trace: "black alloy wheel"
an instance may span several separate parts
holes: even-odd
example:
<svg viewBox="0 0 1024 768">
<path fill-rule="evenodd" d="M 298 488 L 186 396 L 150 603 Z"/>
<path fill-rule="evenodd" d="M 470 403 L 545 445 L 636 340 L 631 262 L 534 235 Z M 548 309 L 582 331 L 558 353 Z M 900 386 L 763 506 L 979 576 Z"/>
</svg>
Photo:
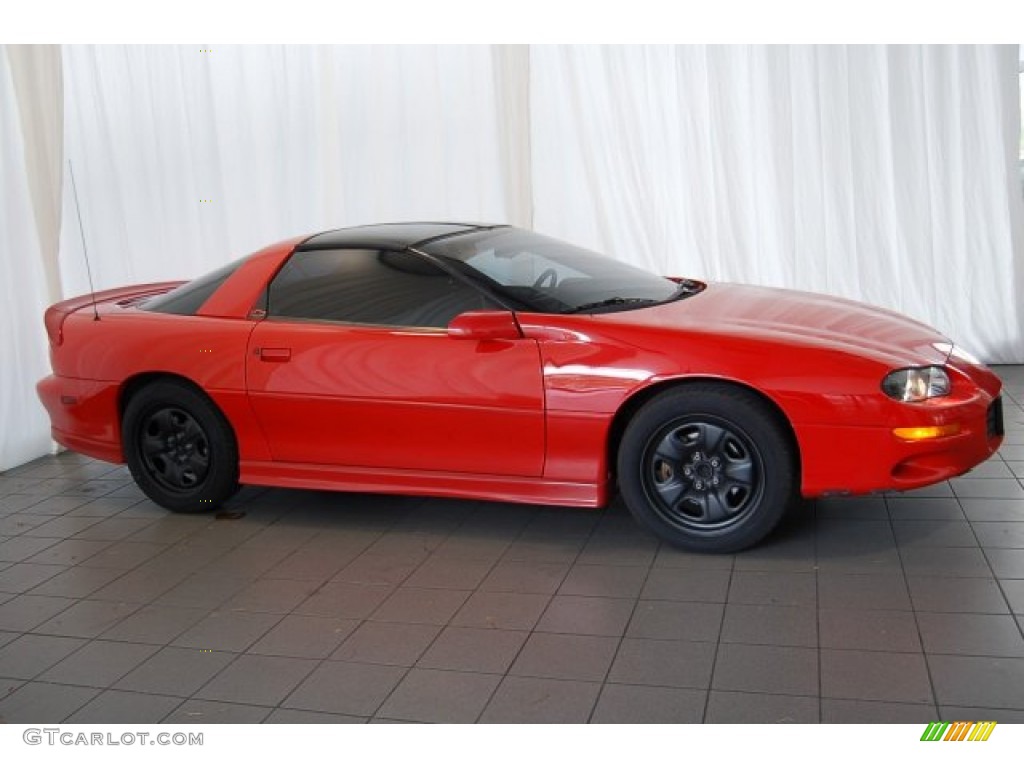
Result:
<svg viewBox="0 0 1024 768">
<path fill-rule="evenodd" d="M 651 439 L 644 454 L 645 487 L 652 502 L 658 504 L 667 520 L 681 526 L 704 530 L 735 524 L 739 518 L 754 509 L 763 491 L 763 462 L 760 453 L 748 436 L 736 427 L 719 422 L 712 416 L 704 414 L 686 418 L 670 424 Z"/>
<path fill-rule="evenodd" d="M 122 421 L 122 436 L 125 455 L 134 480 L 151 500 L 173 511 L 186 512 L 204 511 L 218 507 L 237 490 L 238 470 L 237 445 L 233 431 L 222 413 L 203 393 L 185 383 L 173 380 L 161 380 L 146 386 L 132 395 L 126 407 Z"/>
<path fill-rule="evenodd" d="M 204 481 L 210 469 L 210 445 L 206 433 L 192 415 L 180 408 L 172 407 L 158 407 L 145 418 L 138 433 L 139 451 L 149 476 L 169 491 L 179 493 L 191 491 Z"/>
<path fill-rule="evenodd" d="M 733 552 L 753 545 L 771 531 L 794 502 L 799 479 L 796 453 L 786 428 L 777 413 L 758 396 L 739 387 L 722 384 L 686 384 L 662 393 L 643 406 L 626 427 L 618 454 L 618 484 L 627 505 L 636 520 L 662 538 L 679 547 L 704 552 Z"/>
</svg>

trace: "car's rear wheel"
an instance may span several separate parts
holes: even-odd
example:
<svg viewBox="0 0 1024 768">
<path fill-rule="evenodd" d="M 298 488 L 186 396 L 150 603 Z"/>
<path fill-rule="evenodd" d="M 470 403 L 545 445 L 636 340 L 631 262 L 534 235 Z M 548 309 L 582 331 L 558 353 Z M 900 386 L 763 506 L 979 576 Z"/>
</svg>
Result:
<svg viewBox="0 0 1024 768">
<path fill-rule="evenodd" d="M 720 384 L 681 385 L 656 397 L 642 407 L 626 427 L 619 448 L 617 467 L 619 487 L 627 506 L 637 521 L 665 540 L 682 548 L 705 552 L 734 552 L 752 546 L 769 533 L 792 505 L 796 495 L 798 464 L 793 444 L 779 416 L 755 395 L 737 387 Z"/>
<path fill-rule="evenodd" d="M 224 415 L 207 397 L 190 386 L 176 381 L 164 380 L 149 384 L 132 395 L 125 408 L 122 423 L 122 437 L 125 456 L 133 478 L 146 495 L 159 505 L 177 512 L 198 512 L 217 508 L 238 489 L 238 452 L 234 434 Z"/>
</svg>

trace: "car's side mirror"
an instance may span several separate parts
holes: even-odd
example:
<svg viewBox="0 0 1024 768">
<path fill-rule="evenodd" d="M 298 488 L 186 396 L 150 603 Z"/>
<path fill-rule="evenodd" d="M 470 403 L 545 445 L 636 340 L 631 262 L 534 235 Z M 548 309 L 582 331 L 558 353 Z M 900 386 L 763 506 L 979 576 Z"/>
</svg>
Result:
<svg viewBox="0 0 1024 768">
<path fill-rule="evenodd" d="M 512 311 L 481 310 L 479 311 L 468 311 L 457 316 L 448 325 L 448 334 L 450 338 L 481 341 L 486 340 L 500 341 L 515 340 L 523 337 Z"/>
</svg>

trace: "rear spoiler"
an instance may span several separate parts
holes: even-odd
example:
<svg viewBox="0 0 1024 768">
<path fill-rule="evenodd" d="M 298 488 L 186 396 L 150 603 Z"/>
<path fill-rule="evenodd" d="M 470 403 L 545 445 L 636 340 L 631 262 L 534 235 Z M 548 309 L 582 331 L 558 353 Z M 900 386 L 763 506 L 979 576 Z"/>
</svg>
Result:
<svg viewBox="0 0 1024 768">
<path fill-rule="evenodd" d="M 123 301 L 131 301 L 151 295 L 162 294 L 184 283 L 182 281 L 142 284 L 110 289 L 67 299 L 51 306 L 44 312 L 44 322 L 51 345 L 58 346 L 63 342 L 62 326 L 66 318 L 75 312 L 90 307 L 97 307 L 102 303 L 118 300 Z M 98 313 L 95 319 L 100 319 Z"/>
</svg>

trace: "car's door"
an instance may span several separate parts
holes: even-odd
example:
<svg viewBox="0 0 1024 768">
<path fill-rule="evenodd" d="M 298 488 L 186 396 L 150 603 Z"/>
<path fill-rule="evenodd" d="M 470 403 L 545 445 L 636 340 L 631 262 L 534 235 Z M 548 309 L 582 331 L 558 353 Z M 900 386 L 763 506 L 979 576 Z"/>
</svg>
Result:
<svg viewBox="0 0 1024 768">
<path fill-rule="evenodd" d="M 340 249 L 296 252 L 269 285 L 265 318 L 251 334 L 246 366 L 249 397 L 276 461 L 315 464 L 529 476 L 541 475 L 544 461 L 544 421 L 541 365 L 536 341 L 519 338 L 497 341 L 481 341 L 449 337 L 446 324 L 464 311 L 494 307 L 482 293 L 414 253 L 389 251 Z"/>
</svg>

